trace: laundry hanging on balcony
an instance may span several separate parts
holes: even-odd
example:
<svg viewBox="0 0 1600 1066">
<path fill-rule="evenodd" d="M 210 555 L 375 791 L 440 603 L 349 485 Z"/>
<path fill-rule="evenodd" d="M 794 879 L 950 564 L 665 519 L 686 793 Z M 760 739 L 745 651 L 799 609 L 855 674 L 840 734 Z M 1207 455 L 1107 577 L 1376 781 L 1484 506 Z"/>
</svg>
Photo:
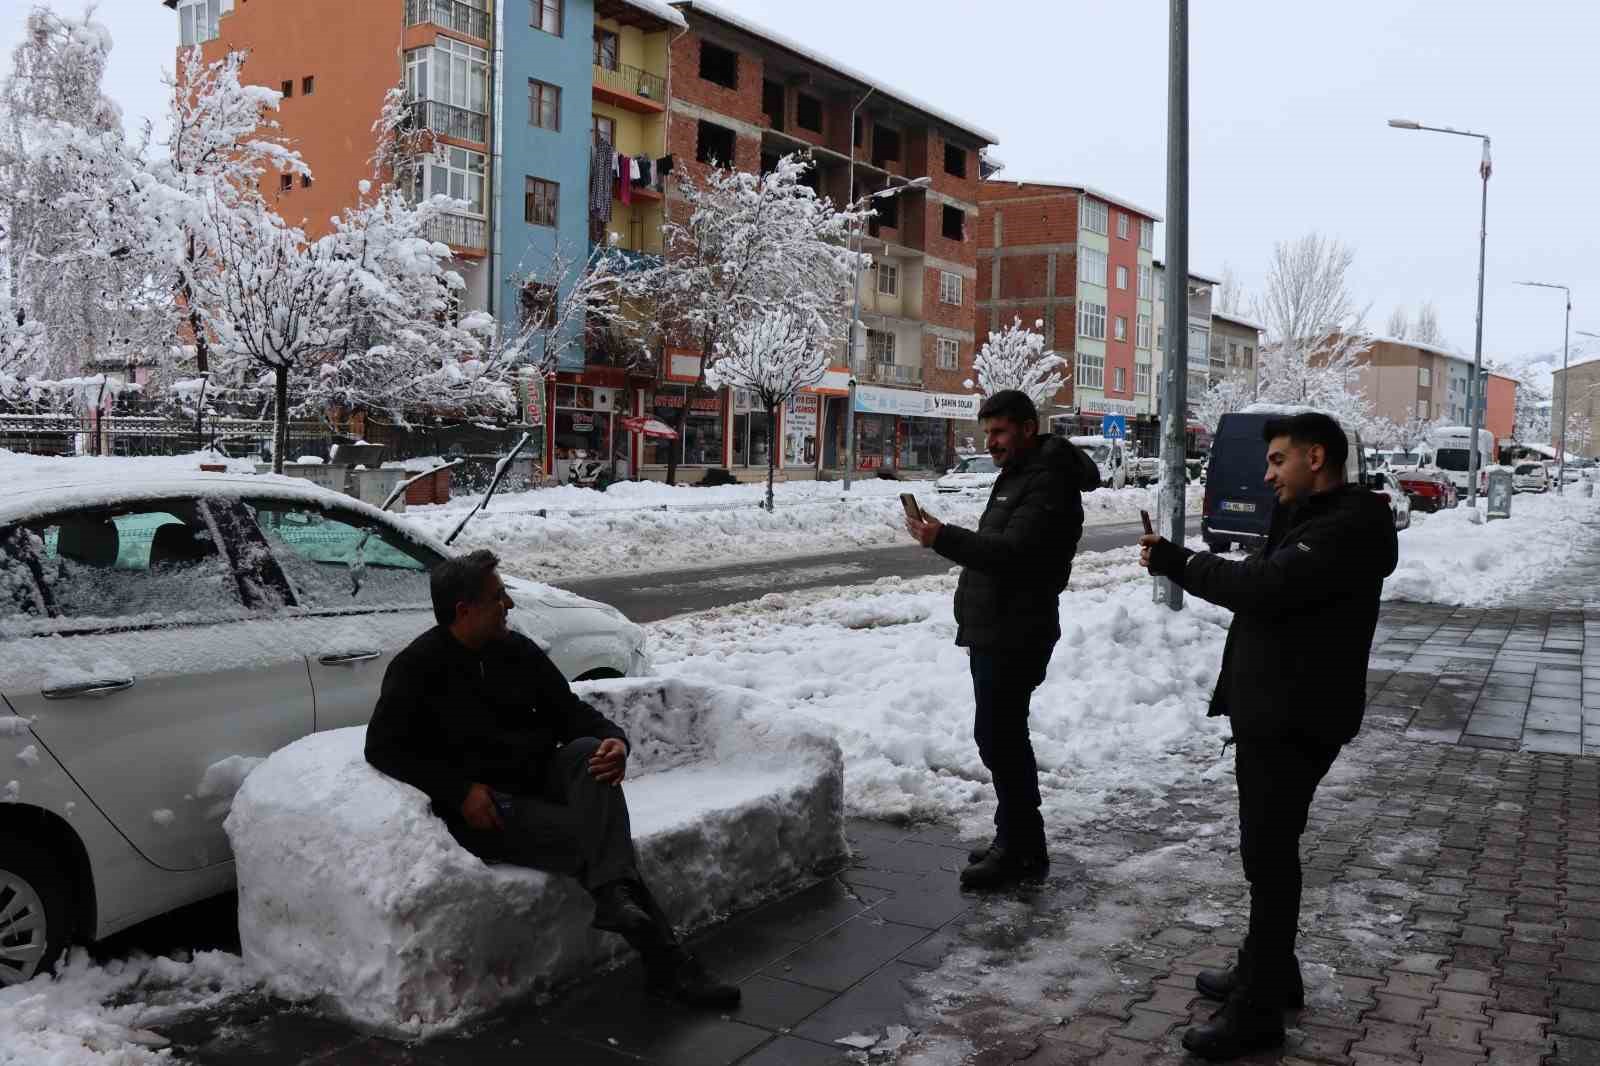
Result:
<svg viewBox="0 0 1600 1066">
<path fill-rule="evenodd" d="M 615 153 L 610 142 L 602 139 L 596 141 L 592 150 L 590 193 L 590 217 L 598 221 L 605 222 L 611 221 L 615 176 Z"/>
</svg>

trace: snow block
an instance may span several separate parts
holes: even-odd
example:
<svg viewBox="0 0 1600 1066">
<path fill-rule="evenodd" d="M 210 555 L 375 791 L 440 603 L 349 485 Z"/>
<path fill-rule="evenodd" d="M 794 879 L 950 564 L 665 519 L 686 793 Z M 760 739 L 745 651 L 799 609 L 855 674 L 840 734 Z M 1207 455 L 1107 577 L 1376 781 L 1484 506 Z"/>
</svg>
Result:
<svg viewBox="0 0 1600 1066">
<path fill-rule="evenodd" d="M 586 976 L 628 950 L 621 938 L 589 929 L 593 906 L 576 880 L 525 868 L 485 864 L 455 842 L 422 793 L 371 768 L 363 757 L 364 727 L 315 733 L 275 753 L 245 779 L 225 824 L 237 863 L 240 933 L 244 958 L 275 995 L 308 1002 L 364 1028 L 411 1038 L 443 1033 L 513 1000 Z M 841 752 L 835 740 L 799 727 L 749 690 L 655 679 L 578 684 L 577 691 L 625 730 L 632 743 L 626 791 L 643 873 L 681 933 L 780 893 L 845 860 Z"/>
</svg>

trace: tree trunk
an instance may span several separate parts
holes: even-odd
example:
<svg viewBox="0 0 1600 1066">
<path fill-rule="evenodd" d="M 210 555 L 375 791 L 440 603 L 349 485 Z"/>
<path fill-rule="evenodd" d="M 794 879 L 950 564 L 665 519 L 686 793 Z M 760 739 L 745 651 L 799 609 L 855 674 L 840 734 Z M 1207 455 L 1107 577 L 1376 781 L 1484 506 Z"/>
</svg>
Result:
<svg viewBox="0 0 1600 1066">
<path fill-rule="evenodd" d="M 288 383 L 288 368 L 280 366 L 274 370 L 275 417 L 273 467 L 273 474 L 282 474 L 288 439 L 288 409 L 287 405 Z"/>
<path fill-rule="evenodd" d="M 769 438 L 768 450 L 769 454 L 765 506 L 769 513 L 774 512 L 774 484 L 776 461 L 779 443 L 775 433 L 775 414 L 777 407 L 776 403 L 767 407 L 767 423 Z"/>
<path fill-rule="evenodd" d="M 684 401 L 677 413 L 673 427 L 679 436 L 672 443 L 669 453 L 665 483 L 670 486 L 675 485 L 678 464 L 683 452 L 689 406 L 693 399 L 686 387 L 684 393 Z"/>
</svg>

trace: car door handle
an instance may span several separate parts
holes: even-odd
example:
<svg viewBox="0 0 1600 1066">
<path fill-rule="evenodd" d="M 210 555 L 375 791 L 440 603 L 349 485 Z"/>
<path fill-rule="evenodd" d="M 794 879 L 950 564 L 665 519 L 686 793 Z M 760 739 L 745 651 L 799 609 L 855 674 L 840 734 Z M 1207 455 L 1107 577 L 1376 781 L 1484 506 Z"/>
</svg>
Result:
<svg viewBox="0 0 1600 1066">
<path fill-rule="evenodd" d="M 87 696 L 97 696 L 131 688 L 135 683 L 134 678 L 117 678 L 115 679 L 98 679 L 41 690 L 41 695 L 48 700 L 59 700 Z"/>
<path fill-rule="evenodd" d="M 381 657 L 381 651 L 364 651 L 351 653 L 320 655 L 318 662 L 327 665 L 346 665 L 371 660 Z"/>
</svg>

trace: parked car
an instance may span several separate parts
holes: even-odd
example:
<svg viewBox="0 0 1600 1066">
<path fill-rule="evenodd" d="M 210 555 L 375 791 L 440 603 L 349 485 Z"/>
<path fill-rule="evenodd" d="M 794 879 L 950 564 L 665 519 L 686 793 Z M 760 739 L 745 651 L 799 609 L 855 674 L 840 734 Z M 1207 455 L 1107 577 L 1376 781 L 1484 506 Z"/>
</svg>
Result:
<svg viewBox="0 0 1600 1066">
<path fill-rule="evenodd" d="M 1431 513 L 1444 509 L 1457 507 L 1459 500 L 1455 485 L 1440 471 L 1433 469 L 1417 469 L 1397 473 L 1397 480 L 1410 499 L 1413 509 Z"/>
<path fill-rule="evenodd" d="M 341 494 L 287 478 L 197 474 L 145 481 L 32 482 L 0 488 L 0 750 L 7 803 L 0 804 L 0 901 L 8 922 L 0 946 L 0 985 L 20 981 L 53 962 L 70 941 L 94 939 L 231 887 L 235 873 L 222 822 L 242 778 L 260 759 L 306 734 L 368 722 L 389 660 L 433 622 L 428 570 L 452 551 L 393 516 Z M 514 627 L 539 642 L 571 680 L 646 673 L 643 631 L 614 609 L 565 592 L 508 577 Z"/>
<path fill-rule="evenodd" d="M 1409 528 L 1411 521 L 1411 505 L 1409 497 L 1394 474 L 1388 470 L 1377 470 L 1368 473 L 1368 483 L 1374 492 L 1385 497 L 1390 507 L 1396 530 L 1403 530 Z"/>
<path fill-rule="evenodd" d="M 1542 462 L 1524 462 L 1516 465 L 1513 470 L 1513 492 L 1547 492 L 1551 486 L 1552 478 Z"/>
<path fill-rule="evenodd" d="M 986 491 L 992 487 L 999 475 L 999 470 L 993 459 L 987 455 L 973 455 L 962 459 L 944 475 L 935 481 L 935 492 L 946 493 Z"/>
</svg>

